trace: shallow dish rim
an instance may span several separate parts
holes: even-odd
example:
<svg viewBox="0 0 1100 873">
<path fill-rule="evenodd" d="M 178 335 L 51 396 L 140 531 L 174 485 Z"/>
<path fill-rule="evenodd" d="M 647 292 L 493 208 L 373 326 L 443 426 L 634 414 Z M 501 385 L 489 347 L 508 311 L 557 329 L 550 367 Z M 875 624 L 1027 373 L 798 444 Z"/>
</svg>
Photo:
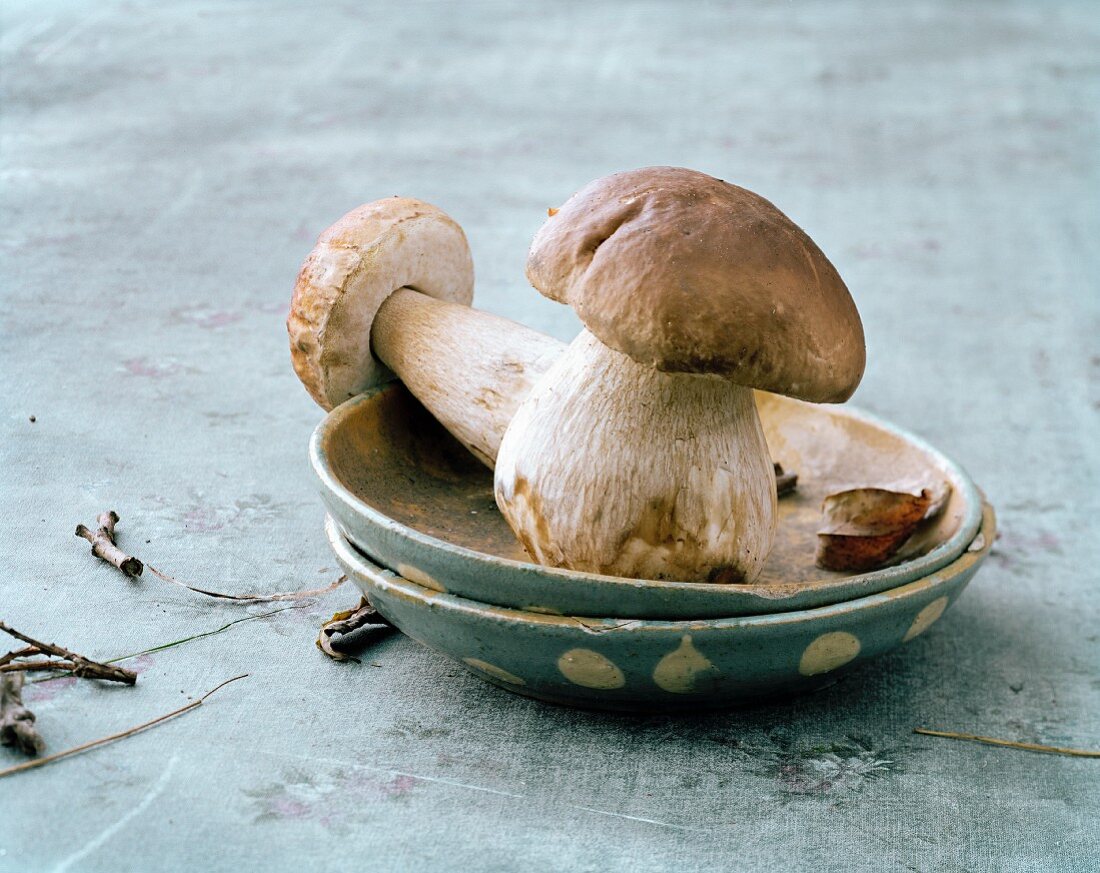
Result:
<svg viewBox="0 0 1100 873">
<path fill-rule="evenodd" d="M 980 566 L 991 550 L 996 533 L 996 516 L 992 505 L 983 500 L 980 536 L 952 562 L 926 575 L 894 588 L 849 600 L 803 609 L 764 614 L 677 620 L 609 618 L 544 614 L 491 604 L 458 595 L 427 588 L 376 564 L 358 550 L 343 534 L 339 525 L 330 514 L 325 516 L 325 532 L 337 560 L 357 584 L 360 578 L 421 605 L 473 614 L 479 617 L 538 626 L 568 627 L 590 633 L 593 626 L 601 627 L 600 633 L 628 632 L 654 630 L 689 633 L 701 631 L 801 623 L 892 604 L 945 584 L 958 575 Z"/>
<path fill-rule="evenodd" d="M 690 590 L 722 596 L 721 591 L 727 591 L 734 602 L 746 594 L 776 602 L 777 608 L 784 600 L 810 591 L 827 592 L 831 589 L 873 587 L 880 591 L 888 590 L 894 580 L 898 584 L 926 576 L 951 563 L 969 547 L 982 526 L 984 501 L 975 483 L 959 464 L 927 442 L 904 429 L 856 407 L 839 406 L 832 413 L 857 419 L 894 435 L 937 459 L 944 470 L 949 470 L 959 485 L 964 504 L 964 511 L 954 534 L 925 553 L 909 560 L 865 573 L 842 575 L 818 583 L 795 582 L 771 582 L 760 585 L 718 585 L 707 583 L 636 579 L 579 571 L 522 561 L 479 551 L 441 539 L 399 522 L 367 503 L 346 487 L 333 470 L 324 448 L 325 439 L 334 432 L 364 404 L 381 392 L 393 389 L 399 382 L 390 382 L 356 396 L 330 411 L 316 426 L 309 440 L 309 459 L 314 472 L 325 491 L 372 525 L 415 542 L 419 547 L 449 554 L 461 561 L 526 572 L 533 569 L 544 575 L 574 581 L 659 590 L 672 594 Z"/>
</svg>

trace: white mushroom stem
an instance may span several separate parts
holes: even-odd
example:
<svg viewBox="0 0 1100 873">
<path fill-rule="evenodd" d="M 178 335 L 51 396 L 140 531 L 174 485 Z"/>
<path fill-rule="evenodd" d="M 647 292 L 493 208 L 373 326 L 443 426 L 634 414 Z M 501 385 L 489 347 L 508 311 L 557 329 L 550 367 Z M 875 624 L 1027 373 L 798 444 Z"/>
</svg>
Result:
<svg viewBox="0 0 1100 873">
<path fill-rule="evenodd" d="M 498 506 L 532 557 L 541 563 L 626 577 L 705 582 L 751 582 L 759 573 L 772 546 L 776 527 L 775 475 L 751 390 L 714 376 L 662 373 L 608 348 L 585 329 L 546 373 L 517 411 L 501 445 L 496 465 L 495 488 Z"/>
<path fill-rule="evenodd" d="M 414 396 L 461 442 L 486 465 L 492 469 L 505 431 L 514 414 L 533 386 L 565 349 L 564 343 L 515 322 L 459 304 L 439 300 L 404 287 L 389 295 L 379 308 L 373 322 L 370 338 L 374 355 L 394 371 Z"/>
</svg>

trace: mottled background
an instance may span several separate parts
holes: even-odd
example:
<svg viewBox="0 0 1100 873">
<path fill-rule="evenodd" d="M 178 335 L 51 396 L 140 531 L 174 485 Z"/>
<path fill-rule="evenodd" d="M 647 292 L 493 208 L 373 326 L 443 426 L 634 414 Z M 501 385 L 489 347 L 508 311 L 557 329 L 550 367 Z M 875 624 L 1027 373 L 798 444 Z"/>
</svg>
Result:
<svg viewBox="0 0 1100 873">
<path fill-rule="evenodd" d="M 99 658 L 131 653 L 278 608 L 217 605 L 149 577 L 133 583 L 89 556 L 71 530 L 108 506 L 119 510 L 123 543 L 176 575 L 234 590 L 317 586 L 335 577 L 304 448 L 319 415 L 289 368 L 283 317 L 297 268 L 319 230 L 357 203 L 398 192 L 436 202 L 466 227 L 477 263 L 479 305 L 568 339 L 578 327 L 571 313 L 527 288 L 522 269 L 527 243 L 546 212 L 591 177 L 659 162 L 696 167 L 764 193 L 809 231 L 846 277 L 866 322 L 870 365 L 855 402 L 914 430 L 962 461 L 997 506 L 1004 537 L 965 597 L 932 631 L 824 693 L 786 705 L 694 717 L 617 717 L 557 709 L 504 694 L 400 636 L 377 646 L 360 665 L 327 662 L 312 646 L 319 621 L 355 600 L 350 589 L 130 663 L 142 673 L 136 689 L 65 680 L 32 686 L 26 696 L 53 751 L 144 720 L 241 671 L 253 674 L 182 719 L 125 742 L 0 783 L 0 871 L 239 870 L 1084 870 L 1097 868 L 1100 764 L 913 736 L 915 724 L 1067 745 L 1100 747 L 1100 462 L 1100 124 L 1100 11 L 1095 3 L 617 3 L 4 2 L 2 6 L 0 295 L 0 617 Z"/>
</svg>

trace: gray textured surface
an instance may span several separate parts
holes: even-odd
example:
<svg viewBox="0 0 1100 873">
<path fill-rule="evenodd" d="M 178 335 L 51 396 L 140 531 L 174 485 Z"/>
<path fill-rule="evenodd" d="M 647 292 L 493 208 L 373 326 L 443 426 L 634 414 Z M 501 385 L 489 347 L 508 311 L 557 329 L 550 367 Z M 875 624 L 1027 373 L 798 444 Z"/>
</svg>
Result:
<svg viewBox="0 0 1100 873">
<path fill-rule="evenodd" d="M 284 3 L 64 4 L 7 0 L 2 7 L 0 370 L 0 482 L 6 521 L 0 528 L 0 614 L 17 626 L 105 658 L 216 627 L 253 609 L 211 604 L 149 578 L 133 584 L 89 557 L 71 529 L 109 505 L 120 510 L 124 542 L 179 576 L 242 589 L 315 585 L 334 576 L 304 446 L 319 413 L 293 378 L 281 323 L 297 266 L 319 230 L 358 202 L 397 192 L 435 201 L 466 226 L 478 264 L 480 305 L 568 338 L 577 327 L 569 313 L 528 290 L 521 274 L 526 245 L 549 207 L 595 175 L 654 162 L 694 166 L 763 192 L 809 231 L 845 275 L 866 320 L 870 366 L 856 402 L 913 429 L 963 462 L 996 504 L 1005 535 L 960 604 L 923 637 L 825 693 L 787 705 L 700 717 L 628 719 L 555 709 L 503 694 L 402 638 L 383 643 L 360 666 L 327 663 L 312 647 L 317 622 L 352 599 L 350 590 L 139 661 L 136 689 L 56 682 L 27 693 L 52 750 L 60 749 L 160 713 L 240 671 L 253 673 L 195 712 L 135 739 L 0 783 L 0 871 L 205 869 L 538 870 L 1083 870 L 1098 867 L 1099 764 L 912 736 L 916 724 L 1099 748 L 1100 462 L 1100 195 L 1100 16 L 1094 3 L 740 4 L 736 11 L 704 4 Z"/>
</svg>

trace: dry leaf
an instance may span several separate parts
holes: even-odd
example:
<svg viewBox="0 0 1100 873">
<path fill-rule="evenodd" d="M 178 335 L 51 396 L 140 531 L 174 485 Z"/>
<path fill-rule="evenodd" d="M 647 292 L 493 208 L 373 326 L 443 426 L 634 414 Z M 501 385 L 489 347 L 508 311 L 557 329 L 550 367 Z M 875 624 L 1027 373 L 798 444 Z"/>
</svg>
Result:
<svg viewBox="0 0 1100 873">
<path fill-rule="evenodd" d="M 854 488 L 828 495 L 822 504 L 823 522 L 818 532 L 817 565 L 823 569 L 846 571 L 868 571 L 882 566 L 893 558 L 922 522 L 934 516 L 943 508 L 950 493 L 950 486 L 944 483 L 929 487 L 911 487 L 899 482 L 887 487 L 870 487 Z"/>
<path fill-rule="evenodd" d="M 349 660 L 358 662 L 357 658 L 340 651 L 334 647 L 334 637 L 345 635 L 366 626 L 377 626 L 381 629 L 395 629 L 388 620 L 374 609 L 366 598 L 362 597 L 358 607 L 335 613 L 330 620 L 323 624 L 316 642 L 317 647 L 330 658 L 340 661 Z"/>
</svg>

